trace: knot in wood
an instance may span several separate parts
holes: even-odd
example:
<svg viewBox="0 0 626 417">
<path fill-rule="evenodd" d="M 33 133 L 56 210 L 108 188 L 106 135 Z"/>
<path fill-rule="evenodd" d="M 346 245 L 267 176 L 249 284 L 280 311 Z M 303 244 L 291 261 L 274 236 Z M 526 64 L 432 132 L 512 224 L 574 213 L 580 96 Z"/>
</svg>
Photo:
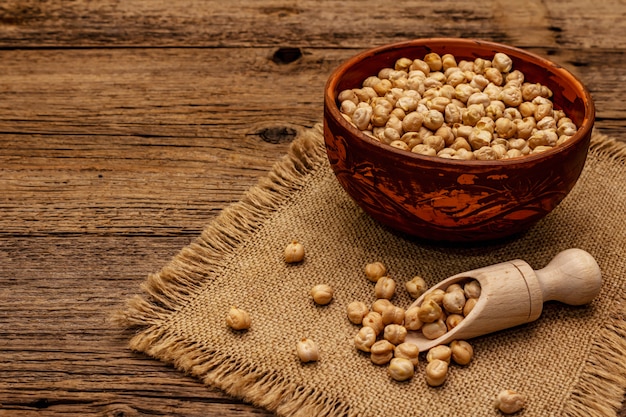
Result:
<svg viewBox="0 0 626 417">
<path fill-rule="evenodd" d="M 281 47 L 274 52 L 272 59 L 275 63 L 280 64 L 288 64 L 293 62 L 301 58 L 303 54 L 301 49 L 296 47 Z"/>
</svg>

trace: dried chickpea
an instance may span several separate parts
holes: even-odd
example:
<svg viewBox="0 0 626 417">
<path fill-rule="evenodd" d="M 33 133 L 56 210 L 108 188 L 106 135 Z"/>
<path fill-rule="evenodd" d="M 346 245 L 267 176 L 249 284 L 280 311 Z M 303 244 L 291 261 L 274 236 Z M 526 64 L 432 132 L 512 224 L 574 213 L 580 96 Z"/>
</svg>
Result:
<svg viewBox="0 0 626 417">
<path fill-rule="evenodd" d="M 443 296 L 445 293 L 445 291 L 441 289 L 437 288 L 428 292 L 424 295 L 424 298 L 422 304 L 424 304 L 427 300 L 431 300 L 433 301 L 440 306 L 442 306 Z"/>
<path fill-rule="evenodd" d="M 423 121 L 424 117 L 423 114 L 416 111 L 412 111 L 406 115 L 402 121 L 402 127 L 405 132 L 417 132 L 422 126 Z"/>
<path fill-rule="evenodd" d="M 477 298 L 468 298 L 465 303 L 462 313 L 463 313 L 463 316 L 467 317 L 474 308 L 475 307 L 478 300 Z"/>
<path fill-rule="evenodd" d="M 576 125 L 571 123 L 555 134 L 556 138 L 547 144 L 533 144 L 513 151 L 503 143 L 498 146 L 491 146 L 494 139 L 528 139 L 537 131 L 557 130 L 559 118 L 567 118 L 563 110 L 555 110 L 551 99 L 552 91 L 544 85 L 525 81 L 523 72 L 512 68 L 512 59 L 503 53 L 494 54 L 491 60 L 479 57 L 472 61 L 463 60 L 457 63 L 455 57 L 450 54 L 429 53 L 421 59 L 399 58 L 392 68 L 383 68 L 377 74 L 366 78 L 360 88 L 341 91 L 337 97 L 343 117 L 367 135 L 383 143 L 398 149 L 424 155 L 464 160 L 487 160 L 515 158 L 545 150 L 546 146 L 557 147 L 576 132 Z M 478 126 L 480 132 L 491 132 L 491 141 L 486 133 L 474 133 L 471 141 L 461 147 L 455 141 L 460 137 L 469 140 L 472 131 L 465 128 Z M 443 138 L 444 146 L 432 142 L 431 136 Z M 410 132 L 419 132 L 419 135 L 404 136 Z M 493 149 L 479 150 L 487 145 Z M 489 118 L 489 123 L 480 119 L 485 117 Z"/>
<path fill-rule="evenodd" d="M 426 381 L 429 385 L 434 387 L 442 385 L 445 381 L 447 377 L 448 367 L 448 363 L 439 359 L 435 359 L 427 364 L 425 371 L 425 377 Z"/>
<path fill-rule="evenodd" d="M 409 359 L 396 357 L 391 359 L 388 369 L 389 374 L 394 380 L 399 381 L 405 381 L 412 378 L 415 371 L 413 363 Z"/>
<path fill-rule="evenodd" d="M 371 107 L 357 107 L 357 108 L 354 112 L 352 116 L 352 121 L 358 129 L 363 130 L 368 130 L 373 112 Z"/>
<path fill-rule="evenodd" d="M 299 358 L 302 362 L 311 362 L 319 360 L 319 349 L 316 343 L 312 340 L 307 338 L 303 338 L 297 343 L 296 348 L 297 354 Z"/>
<path fill-rule="evenodd" d="M 448 315 L 445 322 L 448 330 L 449 331 L 456 327 L 464 318 L 464 316 L 459 314 L 451 314 L 449 315 Z M 466 305 L 467 307 L 467 302 Z"/>
<path fill-rule="evenodd" d="M 391 278 L 386 276 L 382 277 L 377 281 L 374 289 L 375 295 L 378 298 L 390 299 L 394 296 L 396 287 L 396 282 Z"/>
<path fill-rule="evenodd" d="M 427 284 L 423 278 L 419 276 L 414 276 L 411 280 L 406 282 L 405 285 L 407 291 L 412 298 L 415 299 L 419 298 L 426 290 L 428 288 Z"/>
<path fill-rule="evenodd" d="M 471 151 L 471 146 L 468 141 L 466 137 L 458 136 L 450 147 L 450 148 L 455 150 L 457 151 L 461 149 L 465 150 L 466 151 Z M 471 133 L 472 129 L 473 128 L 469 127 L 469 132 L 461 131 L 458 132 L 459 135 L 462 135 L 466 133 L 468 138 Z"/>
<path fill-rule="evenodd" d="M 392 324 L 396 324 L 398 325 L 403 324 L 405 317 L 405 310 L 400 307 L 396 306 L 392 306 L 392 307 L 384 310 L 381 314 L 384 325 Z"/>
<path fill-rule="evenodd" d="M 501 73 L 507 73 L 512 70 L 513 63 L 510 57 L 503 53 L 498 52 L 494 56 L 492 63 L 493 67 L 498 69 Z"/>
<path fill-rule="evenodd" d="M 304 248 L 302 244 L 295 240 L 286 246 L 284 253 L 284 261 L 287 263 L 297 263 L 302 261 L 304 257 L 305 253 Z"/>
<path fill-rule="evenodd" d="M 405 311 L 404 321 L 404 325 L 408 330 L 412 330 L 414 331 L 418 330 L 422 327 L 423 323 L 418 317 L 419 313 L 419 306 L 413 306 Z"/>
<path fill-rule="evenodd" d="M 411 59 L 405 58 L 399 58 L 395 63 L 394 69 L 398 70 L 405 71 L 409 69 L 413 62 Z"/>
<path fill-rule="evenodd" d="M 526 397 L 523 395 L 512 390 L 502 390 L 497 396 L 495 401 L 494 406 L 498 409 L 503 413 L 508 414 L 512 414 L 517 412 L 521 410 L 525 407 L 526 403 Z"/>
<path fill-rule="evenodd" d="M 249 329 L 251 324 L 251 320 L 249 314 L 245 310 L 234 307 L 231 307 L 226 317 L 226 324 L 234 330 L 245 330 Z"/>
<path fill-rule="evenodd" d="M 386 275 L 387 271 L 385 265 L 381 262 L 374 262 L 366 265 L 364 271 L 366 276 L 369 280 L 373 282 L 377 282 L 382 276 Z"/>
<path fill-rule="evenodd" d="M 358 350 L 369 353 L 373 344 L 377 341 L 377 334 L 374 329 L 368 326 L 360 328 L 354 339 L 355 346 Z"/>
<path fill-rule="evenodd" d="M 492 67 L 490 68 L 486 68 L 484 72 L 484 77 L 491 83 L 497 86 L 501 86 L 503 82 L 504 78 L 502 74 L 498 69 Z"/>
<path fill-rule="evenodd" d="M 427 75 L 430 71 L 430 67 L 424 60 L 420 59 L 414 59 L 413 62 L 409 68 L 409 70 L 418 70 L 422 72 L 423 74 Z"/>
<path fill-rule="evenodd" d="M 403 150 L 407 151 L 409 150 L 409 146 L 404 142 L 401 140 L 395 140 L 388 144 L 392 147 Z"/>
<path fill-rule="evenodd" d="M 434 110 L 429 110 L 424 116 L 422 124 L 433 132 L 443 125 L 444 121 L 444 115 L 440 111 Z"/>
<path fill-rule="evenodd" d="M 422 302 L 422 303 L 419 307 L 418 316 L 419 320 L 424 323 L 430 323 L 434 322 L 440 318 L 442 314 L 442 309 L 440 305 L 434 300 L 430 298 L 426 299 L 426 297 Z"/>
<path fill-rule="evenodd" d="M 439 345 L 434 347 L 429 350 L 426 356 L 427 362 L 431 362 L 436 359 L 444 361 L 449 364 L 451 360 L 452 355 L 452 351 L 450 347 L 445 345 Z"/>
<path fill-rule="evenodd" d="M 371 310 L 376 312 L 382 315 L 385 310 L 389 309 L 394 307 L 390 300 L 382 298 L 381 298 L 379 299 L 378 299 L 372 303 Z"/>
<path fill-rule="evenodd" d="M 389 363 L 393 356 L 395 346 L 386 339 L 381 340 L 377 341 L 371 346 L 370 351 L 370 358 L 372 362 L 378 365 L 383 365 Z"/>
<path fill-rule="evenodd" d="M 424 323 L 421 329 L 422 332 L 425 337 L 431 340 L 436 339 L 444 335 L 447 331 L 447 327 L 444 320 L 439 319 L 434 322 L 428 323 Z"/>
<path fill-rule="evenodd" d="M 318 284 L 311 289 L 310 293 L 315 303 L 321 305 L 325 305 L 329 304 L 332 300 L 333 296 L 333 291 L 331 287 L 325 284 Z"/>
<path fill-rule="evenodd" d="M 463 292 L 465 293 L 465 297 L 468 298 L 479 298 L 480 296 L 480 290 L 481 290 L 479 281 L 474 280 L 473 280 L 466 282 L 463 286 Z"/>
<path fill-rule="evenodd" d="M 452 359 L 454 362 L 460 365 L 465 365 L 469 364 L 473 357 L 473 349 L 471 345 L 467 341 L 461 340 L 455 340 L 450 343 L 450 347 Z"/>
<path fill-rule="evenodd" d="M 349 101 L 353 102 L 356 106 L 359 102 L 359 99 L 355 93 L 352 89 L 348 89 L 340 92 L 338 96 L 338 99 L 340 102 Z"/>
<path fill-rule="evenodd" d="M 506 118 L 498 118 L 495 123 L 495 131 L 499 137 L 507 139 L 514 137 L 517 132 L 517 127 L 515 123 L 511 120 Z"/>
<path fill-rule="evenodd" d="M 394 350 L 394 357 L 399 358 L 404 358 L 410 360 L 413 365 L 416 366 L 419 364 L 419 353 L 420 355 L 419 348 L 414 344 L 409 342 L 405 342 L 396 346 Z"/>
<path fill-rule="evenodd" d="M 347 315 L 350 322 L 357 325 L 361 325 L 364 317 L 369 313 L 369 310 L 365 303 L 359 301 L 355 301 L 348 304 L 347 309 Z"/>
<path fill-rule="evenodd" d="M 383 336 L 385 340 L 387 340 L 394 345 L 398 345 L 404 342 L 407 335 L 407 330 L 404 326 L 397 324 L 388 324 L 384 329 Z"/>
<path fill-rule="evenodd" d="M 435 156 L 437 155 L 437 151 L 433 148 L 427 145 L 423 144 L 418 144 L 413 149 L 412 147 L 411 152 L 423 155 L 431 156 Z"/>
<path fill-rule="evenodd" d="M 362 321 L 362 325 L 365 327 L 370 327 L 374 330 L 377 335 L 383 331 L 384 327 L 381 314 L 374 311 L 370 311 L 367 315 L 365 315 Z"/>
<path fill-rule="evenodd" d="M 350 116 L 353 114 L 357 107 L 357 105 L 353 102 L 349 100 L 345 100 L 341 103 L 340 107 L 340 111 L 345 115 Z"/>
<path fill-rule="evenodd" d="M 445 310 L 449 313 L 454 314 L 458 314 L 462 313 L 465 306 L 466 300 L 463 290 L 459 286 L 459 289 L 454 291 L 444 293 L 443 301 L 443 305 Z"/>
</svg>

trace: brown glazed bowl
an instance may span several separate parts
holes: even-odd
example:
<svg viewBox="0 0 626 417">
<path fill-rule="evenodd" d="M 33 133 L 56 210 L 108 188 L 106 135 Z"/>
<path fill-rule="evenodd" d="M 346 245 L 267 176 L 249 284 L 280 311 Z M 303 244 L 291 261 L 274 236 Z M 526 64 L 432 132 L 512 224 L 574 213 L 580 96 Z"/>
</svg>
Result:
<svg viewBox="0 0 626 417">
<path fill-rule="evenodd" d="M 566 196 L 578 179 L 585 163 L 595 117 L 595 110 L 590 94 L 580 81 L 564 68 L 540 56 L 510 46 L 479 40 L 435 38 L 409 41 L 375 48 L 356 55 L 339 66 L 328 79 L 324 94 L 324 136 L 328 158 L 340 184 L 364 211 L 384 225 L 420 238 L 438 241 L 469 242 L 503 238 L 525 231 L 555 208 Z M 524 72 L 526 81 L 544 84 L 552 90 L 554 107 L 564 110 L 579 128 L 570 140 L 546 152 L 513 159 L 493 161 L 465 161 L 426 156 L 400 150 L 379 142 L 367 136 L 343 118 L 338 107 L 337 94 L 345 89 L 360 87 L 366 77 L 377 74 L 383 67 L 393 67 L 396 60 L 402 57 L 421 58 L 431 52 L 454 54 L 457 60 L 492 59 L 496 52 L 506 53 L 513 61 L 513 68 Z"/>
</svg>

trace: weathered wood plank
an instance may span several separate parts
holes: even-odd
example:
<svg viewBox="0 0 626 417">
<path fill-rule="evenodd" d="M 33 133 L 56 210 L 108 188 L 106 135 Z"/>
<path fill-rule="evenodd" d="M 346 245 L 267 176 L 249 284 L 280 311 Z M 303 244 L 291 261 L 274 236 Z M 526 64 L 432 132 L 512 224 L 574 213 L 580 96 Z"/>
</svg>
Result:
<svg viewBox="0 0 626 417">
<path fill-rule="evenodd" d="M 359 50 L 329 49 L 303 49 L 303 57 L 285 66 L 271 60 L 274 48 L 249 49 L 244 55 L 239 49 L 140 49 L 104 50 L 0 51 L 0 61 L 3 67 L 0 73 L 0 132 L 26 135 L 89 135 L 91 139 L 61 138 L 56 141 L 83 141 L 97 147 L 98 135 L 117 136 L 130 143 L 141 146 L 156 136 L 164 145 L 189 146 L 191 150 L 204 145 L 217 149 L 229 148 L 225 141 L 231 140 L 230 149 L 240 149 L 239 155 L 245 155 L 248 147 L 254 155 L 259 149 L 257 132 L 272 126 L 309 127 L 321 121 L 323 85 L 330 73 L 338 64 Z M 575 73 L 590 89 L 597 103 L 598 127 L 611 134 L 625 127 L 626 111 L 619 86 L 623 84 L 623 69 L 626 65 L 626 53 L 594 49 L 577 52 L 564 49 L 528 48 L 533 51 L 549 57 Z M 46 142 L 50 138 L 33 136 L 25 139 Z M 194 142 L 181 144 L 180 137 L 195 138 Z M 31 152 L 32 146 L 24 144 L 24 152 Z M 111 139 L 99 138 L 105 143 Z"/>
<path fill-rule="evenodd" d="M 358 0 L 339 0 L 286 2 L 281 0 L 235 1 L 230 2 L 194 0 L 165 1 L 131 0 L 124 1 L 106 0 L 95 2 L 84 0 L 53 2 L 43 2 L 36 0 L 7 0 L 0 7 L 0 28 L 4 33 L 0 46 L 10 47 L 103 46 L 241 46 L 294 45 L 308 47 L 325 47 L 334 46 L 364 48 L 393 39 L 436 36 L 477 37 L 503 41 L 522 46 L 552 46 L 586 48 L 626 48 L 626 29 L 622 23 L 625 16 L 623 1 L 611 0 L 594 3 L 592 7 L 586 2 L 542 2 L 538 0 L 523 2 L 488 1 L 476 3 L 458 0 L 400 2 L 366 2 Z"/>
<path fill-rule="evenodd" d="M 122 416 L 149 415 L 192 416 L 219 415 L 232 416 L 269 414 L 206 387 L 199 382 L 161 363 L 131 352 L 126 347 L 130 335 L 110 323 L 111 314 L 123 307 L 123 301 L 137 292 L 137 285 L 148 274 L 167 262 L 180 248 L 188 243 L 189 238 L 119 237 L 78 237 L 18 238 L 0 240 L 0 364 L 0 416 L 44 415 L 49 416 L 83 415 Z"/>
</svg>

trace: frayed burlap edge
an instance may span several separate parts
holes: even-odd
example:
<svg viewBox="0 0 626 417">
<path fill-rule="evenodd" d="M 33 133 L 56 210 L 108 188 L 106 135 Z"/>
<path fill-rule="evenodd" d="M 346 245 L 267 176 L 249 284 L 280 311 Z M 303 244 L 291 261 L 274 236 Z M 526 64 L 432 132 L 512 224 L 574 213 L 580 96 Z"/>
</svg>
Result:
<svg viewBox="0 0 626 417">
<path fill-rule="evenodd" d="M 574 387 L 570 398 L 563 411 L 563 415 L 569 417 L 579 416 L 592 417 L 604 417 L 616 414 L 621 407 L 626 389 L 626 368 L 624 364 L 626 360 L 626 299 L 618 300 L 606 326 L 602 328 L 592 344 L 589 355 L 581 371 L 580 379 Z M 619 162 L 626 161 L 626 144 L 594 131 L 591 140 L 589 152 L 599 157 Z"/>
<path fill-rule="evenodd" d="M 275 164 L 267 176 L 260 179 L 256 186 L 252 187 L 240 201 L 226 208 L 203 231 L 200 237 L 183 249 L 160 272 L 150 275 L 141 287 L 144 294 L 135 296 L 128 301 L 125 311 L 117 312 L 112 319 L 119 325 L 138 330 L 129 343 L 131 349 L 148 355 L 170 364 L 212 386 L 217 387 L 231 395 L 284 416 L 295 417 L 323 416 L 328 417 L 348 417 L 356 415 L 348 406 L 312 390 L 304 389 L 274 373 L 260 371 L 251 364 L 237 362 L 223 353 L 205 350 L 196 344 L 167 334 L 167 321 L 169 316 L 185 305 L 188 299 L 219 275 L 239 246 L 297 191 L 306 184 L 308 175 L 317 171 L 326 159 L 326 153 L 322 138 L 322 125 L 317 125 L 312 129 L 305 131 L 292 143 L 287 154 Z"/>
<path fill-rule="evenodd" d="M 213 350 L 209 351 L 195 343 L 167 334 L 167 319 L 187 302 L 188 298 L 199 291 L 211 280 L 218 276 L 227 263 L 226 258 L 235 253 L 238 247 L 296 191 L 306 184 L 308 175 L 315 172 L 326 160 L 321 124 L 305 132 L 293 142 L 288 152 L 257 185 L 250 189 L 241 201 L 226 208 L 203 231 L 200 237 L 183 249 L 159 272 L 148 277 L 141 287 L 144 294 L 133 297 L 127 303 L 126 309 L 115 314 L 112 320 L 120 326 L 138 330 L 129 343 L 130 349 L 141 352 L 170 364 L 212 386 L 217 387 L 229 394 L 283 416 L 294 417 L 316 416 L 333 417 L 345 417 L 358 415 L 348 406 L 314 391 L 304 389 L 274 373 L 260 371 L 251 364 L 237 362 L 226 355 Z M 563 411 L 564 416 L 604 417 L 615 414 L 621 405 L 626 387 L 626 369 L 623 365 L 626 352 L 626 300 L 618 300 L 616 310 L 592 343 L 589 356 L 581 371 L 581 375 Z M 617 161 L 626 160 L 626 144 L 594 131 L 589 152 L 601 157 Z"/>
</svg>

